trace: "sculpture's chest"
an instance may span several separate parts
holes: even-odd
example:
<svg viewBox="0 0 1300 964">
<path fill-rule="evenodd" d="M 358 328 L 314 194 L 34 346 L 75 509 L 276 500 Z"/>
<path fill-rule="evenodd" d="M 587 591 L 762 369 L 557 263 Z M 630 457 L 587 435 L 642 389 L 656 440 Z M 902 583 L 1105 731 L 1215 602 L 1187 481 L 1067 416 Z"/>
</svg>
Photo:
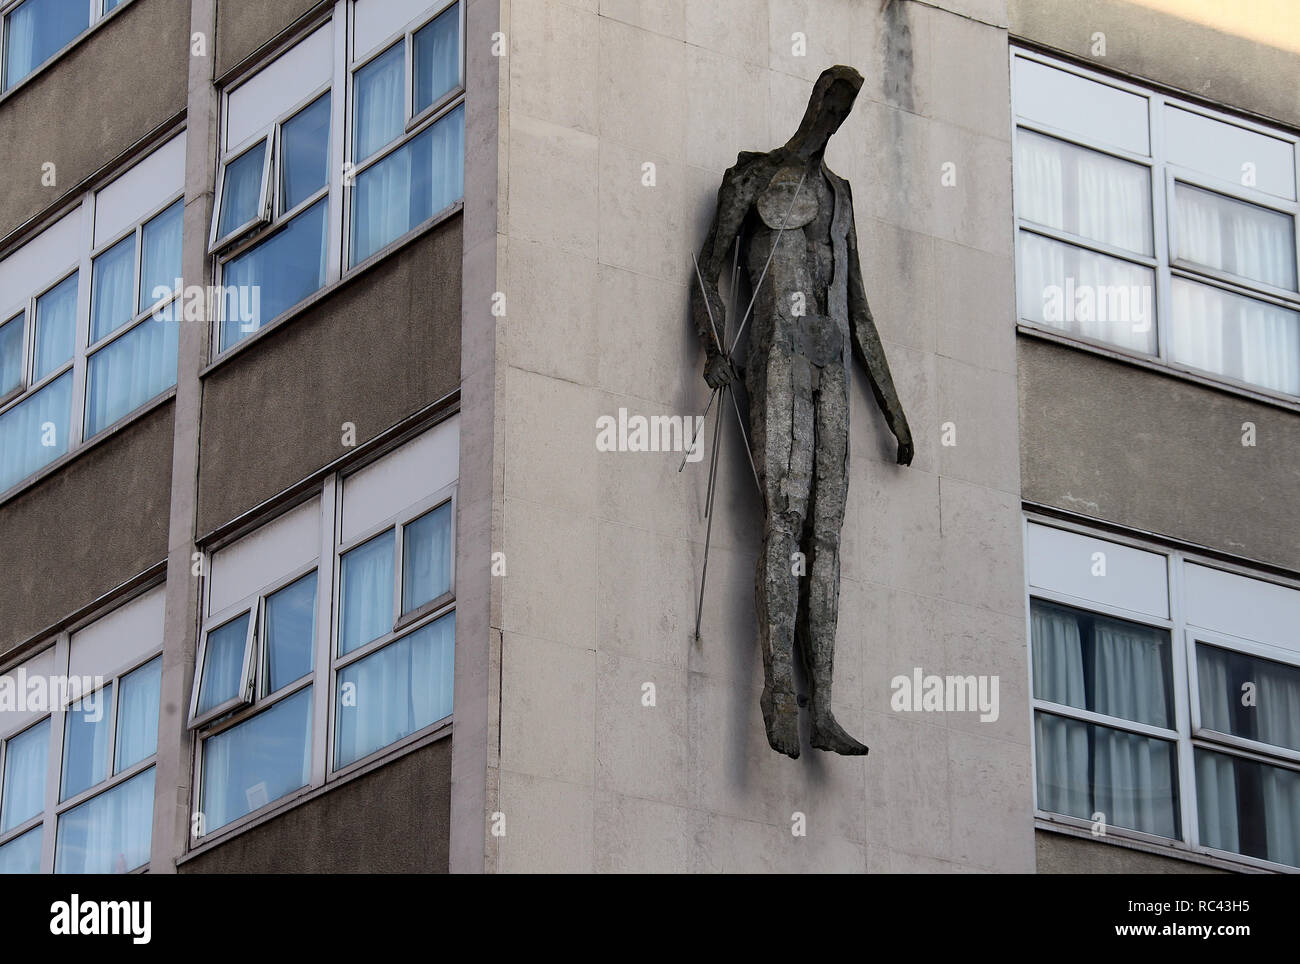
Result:
<svg viewBox="0 0 1300 964">
<path fill-rule="evenodd" d="M 778 170 L 757 198 L 756 207 L 760 220 L 768 227 L 775 230 L 802 229 L 811 241 L 830 241 L 835 212 L 835 192 L 821 171 L 809 177 L 804 170 L 796 167 L 784 167 Z"/>
</svg>

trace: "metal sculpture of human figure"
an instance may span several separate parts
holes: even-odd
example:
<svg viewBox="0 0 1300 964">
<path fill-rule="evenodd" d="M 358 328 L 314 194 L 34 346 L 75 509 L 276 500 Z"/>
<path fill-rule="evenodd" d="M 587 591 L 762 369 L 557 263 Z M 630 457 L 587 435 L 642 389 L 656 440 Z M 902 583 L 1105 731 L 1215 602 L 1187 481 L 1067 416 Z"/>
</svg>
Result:
<svg viewBox="0 0 1300 964">
<path fill-rule="evenodd" d="M 708 356 L 704 376 L 711 388 L 725 390 L 735 375 L 729 348 L 720 338 L 713 320 L 724 316 L 717 283 L 734 242 L 753 289 L 752 324 L 744 381 L 750 400 L 750 448 L 764 501 L 765 522 L 756 575 L 758 633 L 766 677 L 760 703 L 770 746 L 793 758 L 800 753 L 798 707 L 793 675 L 794 652 L 798 646 L 809 684 L 811 747 L 857 756 L 869 749 L 842 729 L 832 713 L 831 694 L 840 576 L 840 539 L 847 495 L 850 350 L 864 365 L 874 397 L 897 441 L 897 463 L 910 465 L 914 445 L 866 298 L 859 261 L 849 184 L 826 167 L 823 157 L 828 141 L 848 116 L 864 80 L 854 68 L 835 65 L 819 76 L 799 129 L 785 145 L 767 153 L 742 152 L 724 176 L 712 225 L 698 260 L 700 283 L 692 295 L 692 317 Z"/>
</svg>

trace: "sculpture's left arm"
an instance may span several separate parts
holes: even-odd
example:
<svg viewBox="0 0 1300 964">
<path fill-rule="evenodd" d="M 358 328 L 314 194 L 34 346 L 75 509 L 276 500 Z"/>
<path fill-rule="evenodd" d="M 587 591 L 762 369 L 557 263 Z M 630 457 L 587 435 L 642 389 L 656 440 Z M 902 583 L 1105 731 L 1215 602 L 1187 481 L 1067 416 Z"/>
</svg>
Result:
<svg viewBox="0 0 1300 964">
<path fill-rule="evenodd" d="M 910 465 L 914 452 L 912 436 L 900 401 L 895 388 L 882 344 L 867 301 L 860 265 L 855 225 L 852 217 L 850 197 L 850 214 L 847 239 L 848 273 L 848 301 L 849 325 L 854 353 L 867 370 L 873 394 L 886 420 L 888 426 L 898 441 L 897 462 L 902 465 Z"/>
</svg>

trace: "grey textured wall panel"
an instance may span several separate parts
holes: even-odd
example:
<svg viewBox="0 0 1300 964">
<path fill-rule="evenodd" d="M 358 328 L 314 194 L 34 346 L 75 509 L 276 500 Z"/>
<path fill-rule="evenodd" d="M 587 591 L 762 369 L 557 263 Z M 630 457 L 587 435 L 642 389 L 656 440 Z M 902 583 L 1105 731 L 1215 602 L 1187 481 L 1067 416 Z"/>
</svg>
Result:
<svg viewBox="0 0 1300 964">
<path fill-rule="evenodd" d="M 1146 874 L 1219 874 L 1228 872 L 1201 864 L 1146 852 L 1098 841 L 1087 840 L 1052 832 L 1039 831 L 1035 834 L 1037 873 Z"/>
<path fill-rule="evenodd" d="M 217 77 L 221 75 L 281 32 L 306 12 L 319 5 L 318 0 L 219 0 L 217 7 Z"/>
</svg>

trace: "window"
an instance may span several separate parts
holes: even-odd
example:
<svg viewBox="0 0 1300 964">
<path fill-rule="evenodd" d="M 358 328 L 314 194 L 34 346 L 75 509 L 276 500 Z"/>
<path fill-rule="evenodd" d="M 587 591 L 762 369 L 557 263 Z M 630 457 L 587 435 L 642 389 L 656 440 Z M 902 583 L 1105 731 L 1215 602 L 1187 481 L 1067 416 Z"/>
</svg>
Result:
<svg viewBox="0 0 1300 964">
<path fill-rule="evenodd" d="M 16 4 L 10 4 L 4 15 L 4 50 L 3 89 L 7 90 L 51 59 L 78 37 L 97 19 L 121 4 L 124 0 L 23 0 Z"/>
<path fill-rule="evenodd" d="M 1030 630 L 1037 809 L 1050 820 L 1091 826 L 1104 819 L 1108 834 L 1129 832 L 1274 865 L 1300 867 L 1300 591 L 1204 564 L 1173 553 L 1100 539 L 1084 533 L 1030 522 L 1027 528 Z"/>
<path fill-rule="evenodd" d="M 154 798 L 154 770 L 159 724 L 164 593 L 159 586 L 81 629 L 56 638 L 52 646 L 0 678 L 0 873 L 125 873 L 149 862 Z"/>
<path fill-rule="evenodd" d="M 345 770 L 429 731 L 451 715 L 454 642 L 454 510 L 458 428 L 453 418 L 356 471 L 327 479 L 319 495 L 211 554 L 204 622 L 191 701 L 191 726 L 197 731 L 196 776 L 196 839 L 221 830 L 298 791 L 323 785 Z"/>
<path fill-rule="evenodd" d="M 1036 55 L 1016 50 L 1013 60 L 1019 318 L 1027 326 L 1047 329 L 1277 395 L 1300 396 L 1300 302 L 1296 234 L 1297 198 L 1296 138 Z"/>
<path fill-rule="evenodd" d="M 212 332 L 218 353 L 231 348 L 386 246 L 434 219 L 460 200 L 463 192 L 463 5 L 423 0 L 338 0 L 333 17 L 224 95 L 221 161 L 209 248 L 217 256 L 224 291 L 222 319 Z M 352 97 L 350 110 L 343 110 L 346 92 Z M 337 44 L 336 29 L 347 37 Z"/>
<path fill-rule="evenodd" d="M 184 135 L 171 140 L 106 188 L 87 195 L 76 209 L 0 262 L 0 361 L 0 491 L 7 490 L 62 455 L 126 417 L 175 384 L 178 335 L 175 305 L 181 270 L 181 225 L 183 214 Z"/>
</svg>

